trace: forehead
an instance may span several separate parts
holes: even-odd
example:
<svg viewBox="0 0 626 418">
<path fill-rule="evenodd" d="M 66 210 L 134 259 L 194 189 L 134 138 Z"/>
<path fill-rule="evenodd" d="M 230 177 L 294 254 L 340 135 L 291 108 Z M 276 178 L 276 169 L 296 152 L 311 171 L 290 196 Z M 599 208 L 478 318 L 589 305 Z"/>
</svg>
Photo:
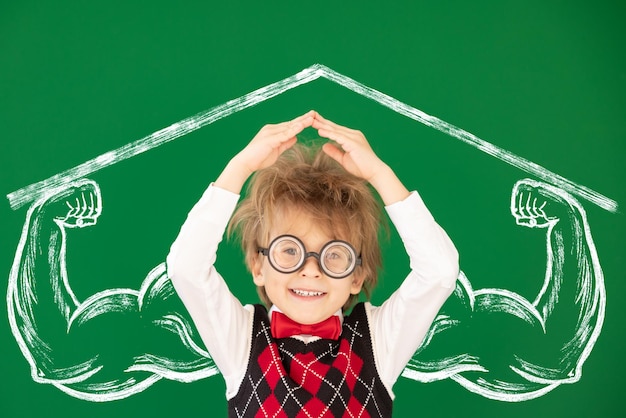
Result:
<svg viewBox="0 0 626 418">
<path fill-rule="evenodd" d="M 271 222 L 268 233 L 268 239 L 271 240 L 280 235 L 288 234 L 293 235 L 304 241 L 305 245 L 313 245 L 322 244 L 334 239 L 351 240 L 346 232 L 347 230 L 346 225 L 338 216 L 330 218 L 296 206 L 284 206 L 277 209 L 271 218 Z"/>
</svg>

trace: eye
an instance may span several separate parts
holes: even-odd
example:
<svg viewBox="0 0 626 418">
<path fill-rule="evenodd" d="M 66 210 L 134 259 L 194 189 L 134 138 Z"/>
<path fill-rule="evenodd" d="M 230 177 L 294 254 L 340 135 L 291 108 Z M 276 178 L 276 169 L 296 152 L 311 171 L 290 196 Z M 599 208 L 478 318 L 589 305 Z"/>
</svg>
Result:
<svg viewBox="0 0 626 418">
<path fill-rule="evenodd" d="M 282 253 L 289 256 L 297 256 L 299 252 L 299 251 L 297 247 L 284 247 L 286 248 L 282 248 Z"/>
<path fill-rule="evenodd" d="M 347 245 L 341 244 L 334 244 L 327 248 L 324 252 L 324 259 L 326 263 L 331 263 L 335 266 L 346 266 L 350 264 L 353 258 L 353 253 Z"/>
<path fill-rule="evenodd" d="M 284 239 L 277 242 L 273 249 L 274 256 L 279 262 L 286 263 L 292 263 L 296 261 L 300 258 L 302 253 L 302 249 L 300 245 L 296 242 L 290 239 Z"/>
<path fill-rule="evenodd" d="M 331 260 L 338 260 L 344 258 L 344 254 L 343 254 L 338 251 L 328 251 L 326 254 L 326 259 Z"/>
</svg>

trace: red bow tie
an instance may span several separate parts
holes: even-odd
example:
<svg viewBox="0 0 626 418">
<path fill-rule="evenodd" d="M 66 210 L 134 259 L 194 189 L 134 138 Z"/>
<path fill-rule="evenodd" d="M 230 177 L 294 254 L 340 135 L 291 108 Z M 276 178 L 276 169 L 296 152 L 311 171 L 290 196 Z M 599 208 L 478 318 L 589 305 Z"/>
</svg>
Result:
<svg viewBox="0 0 626 418">
<path fill-rule="evenodd" d="M 295 335 L 310 335 L 319 337 L 323 339 L 330 339 L 337 340 L 341 333 L 341 323 L 339 317 L 334 315 L 321 322 L 314 324 L 301 324 L 292 320 L 287 316 L 277 311 L 273 311 L 271 321 L 271 332 L 274 338 L 278 339 L 291 337 Z"/>
</svg>

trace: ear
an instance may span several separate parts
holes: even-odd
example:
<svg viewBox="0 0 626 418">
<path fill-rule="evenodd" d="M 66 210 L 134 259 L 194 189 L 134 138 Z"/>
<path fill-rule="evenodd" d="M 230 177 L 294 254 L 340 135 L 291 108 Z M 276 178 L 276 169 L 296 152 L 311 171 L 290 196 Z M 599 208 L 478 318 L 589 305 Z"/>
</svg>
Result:
<svg viewBox="0 0 626 418">
<path fill-rule="evenodd" d="M 258 286 L 264 286 L 265 282 L 263 271 L 262 266 L 263 268 L 263 261 L 264 257 L 259 257 L 261 256 L 256 255 L 251 263 L 251 270 L 253 277 L 253 282 Z"/>
<path fill-rule="evenodd" d="M 352 281 L 350 293 L 354 295 L 358 295 L 361 291 L 365 278 L 365 277 L 364 273 L 360 272 L 359 273 L 355 273 L 352 277 Z"/>
</svg>

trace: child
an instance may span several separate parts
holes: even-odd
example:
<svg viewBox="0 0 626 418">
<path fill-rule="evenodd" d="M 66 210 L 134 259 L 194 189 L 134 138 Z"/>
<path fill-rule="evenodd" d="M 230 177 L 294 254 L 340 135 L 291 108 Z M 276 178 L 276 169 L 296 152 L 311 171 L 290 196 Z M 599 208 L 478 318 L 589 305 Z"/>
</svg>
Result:
<svg viewBox="0 0 626 418">
<path fill-rule="evenodd" d="M 265 126 L 244 149 L 233 158 L 189 214 L 167 258 L 168 274 L 226 382 L 229 416 L 304 416 L 313 417 L 358 416 L 391 416 L 392 386 L 422 341 L 443 302 L 453 290 L 458 272 L 458 254 L 446 234 L 435 222 L 417 192 L 409 193 L 391 169 L 375 155 L 362 133 L 338 125 L 311 111 L 289 122 Z M 381 210 L 367 183 L 377 190 L 408 251 L 412 271 L 395 293 L 380 308 L 359 302 L 348 315 L 344 315 L 363 291 L 367 297 L 374 286 L 381 255 L 377 240 Z M 216 250 L 236 206 L 243 183 L 254 173 L 248 193 L 233 216 L 230 228 L 240 234 L 248 268 L 268 311 L 262 306 L 243 305 L 230 293 L 224 280 L 214 269 Z M 320 137 L 331 139 L 316 154 L 297 143 L 296 135 L 308 126 L 318 130 Z"/>
</svg>

